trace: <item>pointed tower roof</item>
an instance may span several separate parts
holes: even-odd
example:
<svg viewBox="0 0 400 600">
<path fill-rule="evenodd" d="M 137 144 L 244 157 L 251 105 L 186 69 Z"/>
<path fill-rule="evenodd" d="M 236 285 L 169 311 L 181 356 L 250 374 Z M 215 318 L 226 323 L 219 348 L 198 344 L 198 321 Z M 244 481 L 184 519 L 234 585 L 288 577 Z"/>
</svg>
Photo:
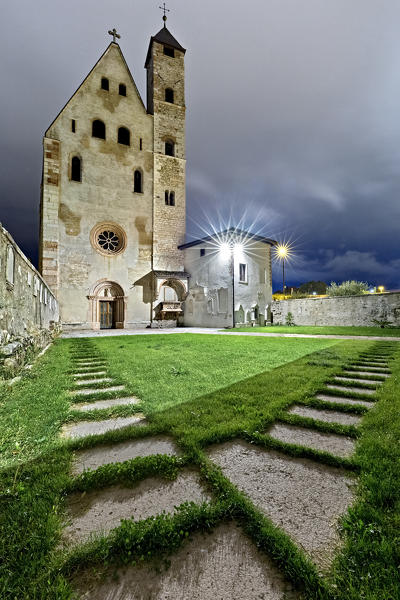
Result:
<svg viewBox="0 0 400 600">
<path fill-rule="evenodd" d="M 145 64 L 145 67 L 147 67 L 151 54 L 151 50 L 153 42 L 155 41 L 161 44 L 169 46 L 174 48 L 184 53 L 186 52 L 186 49 L 182 47 L 176 39 L 170 32 L 167 28 L 165 24 L 155 36 L 152 36 L 150 42 Z"/>
</svg>

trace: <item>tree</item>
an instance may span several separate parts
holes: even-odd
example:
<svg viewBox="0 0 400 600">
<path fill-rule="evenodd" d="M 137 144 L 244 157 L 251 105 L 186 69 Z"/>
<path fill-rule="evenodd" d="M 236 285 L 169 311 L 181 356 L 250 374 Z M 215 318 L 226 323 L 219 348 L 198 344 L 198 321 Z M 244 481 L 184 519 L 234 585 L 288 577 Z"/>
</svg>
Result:
<svg viewBox="0 0 400 600">
<path fill-rule="evenodd" d="M 315 291 L 317 295 L 323 295 L 326 293 L 327 285 L 325 282 L 321 281 L 311 281 L 301 284 L 299 288 L 298 287 L 298 292 L 302 294 L 311 294 Z"/>
<path fill-rule="evenodd" d="M 326 293 L 330 296 L 347 296 L 358 295 L 368 293 L 369 285 L 365 282 L 361 282 L 353 280 L 349 280 L 343 282 L 339 285 L 334 282 L 331 282 L 331 285 L 327 288 Z"/>
</svg>

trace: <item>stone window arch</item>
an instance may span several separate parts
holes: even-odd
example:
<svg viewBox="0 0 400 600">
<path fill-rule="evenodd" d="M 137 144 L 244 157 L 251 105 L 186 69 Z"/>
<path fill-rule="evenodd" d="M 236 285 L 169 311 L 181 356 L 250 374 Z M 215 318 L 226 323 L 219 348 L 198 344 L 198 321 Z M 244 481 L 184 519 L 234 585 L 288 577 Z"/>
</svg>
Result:
<svg viewBox="0 0 400 600">
<path fill-rule="evenodd" d="M 143 193 L 143 174 L 141 170 L 137 168 L 134 172 L 134 192 L 137 193 Z"/>
<path fill-rule="evenodd" d="M 71 181 L 81 182 L 82 180 L 82 162 L 80 157 L 76 155 L 71 158 L 70 177 Z"/>
<path fill-rule="evenodd" d="M 100 119 L 95 119 L 92 123 L 92 137 L 93 137 L 97 138 L 106 140 L 106 127 L 103 121 L 99 120 Z"/>
<path fill-rule="evenodd" d="M 121 144 L 125 145 L 130 146 L 130 132 L 128 128 L 124 127 L 119 127 L 118 130 L 118 143 Z"/>
</svg>

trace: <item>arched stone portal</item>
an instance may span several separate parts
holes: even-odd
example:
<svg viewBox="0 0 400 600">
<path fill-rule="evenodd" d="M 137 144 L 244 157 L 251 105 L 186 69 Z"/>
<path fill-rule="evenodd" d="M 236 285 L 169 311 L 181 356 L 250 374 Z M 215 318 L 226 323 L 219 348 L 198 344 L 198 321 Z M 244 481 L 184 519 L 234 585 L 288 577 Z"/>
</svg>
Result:
<svg viewBox="0 0 400 600">
<path fill-rule="evenodd" d="M 124 324 L 126 311 L 126 297 L 120 285 L 114 282 L 107 280 L 102 280 L 96 283 L 88 297 L 89 301 L 89 306 L 90 318 L 93 329 L 110 329 L 115 328 L 117 329 L 124 328 Z"/>
</svg>

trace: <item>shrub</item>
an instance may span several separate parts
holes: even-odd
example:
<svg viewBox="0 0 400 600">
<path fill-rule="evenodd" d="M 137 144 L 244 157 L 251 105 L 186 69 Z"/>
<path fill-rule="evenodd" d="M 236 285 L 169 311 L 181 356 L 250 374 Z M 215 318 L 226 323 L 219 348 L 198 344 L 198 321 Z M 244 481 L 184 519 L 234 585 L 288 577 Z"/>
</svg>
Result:
<svg viewBox="0 0 400 600">
<path fill-rule="evenodd" d="M 293 326 L 295 325 L 294 320 L 293 314 L 289 311 L 286 316 L 286 320 L 285 321 L 287 326 Z"/>
<path fill-rule="evenodd" d="M 327 288 L 326 293 L 330 296 L 347 296 L 358 295 L 368 293 L 369 285 L 365 282 L 360 282 L 353 280 L 349 280 L 343 282 L 339 285 L 334 282 L 331 282 L 331 285 Z"/>
</svg>

